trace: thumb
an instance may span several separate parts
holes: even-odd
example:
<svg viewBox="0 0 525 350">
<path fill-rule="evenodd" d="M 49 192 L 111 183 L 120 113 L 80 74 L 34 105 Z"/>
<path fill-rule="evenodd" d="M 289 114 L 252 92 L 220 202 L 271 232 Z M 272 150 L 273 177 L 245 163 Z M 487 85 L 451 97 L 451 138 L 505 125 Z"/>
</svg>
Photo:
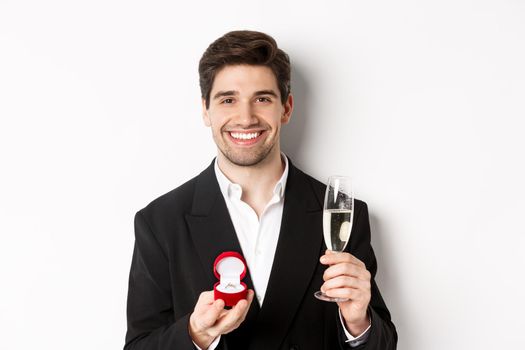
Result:
<svg viewBox="0 0 525 350">
<path fill-rule="evenodd" d="M 220 299 L 216 299 L 209 309 L 204 313 L 203 318 L 204 323 L 209 327 L 211 327 L 214 325 L 224 309 L 224 301 Z"/>
</svg>

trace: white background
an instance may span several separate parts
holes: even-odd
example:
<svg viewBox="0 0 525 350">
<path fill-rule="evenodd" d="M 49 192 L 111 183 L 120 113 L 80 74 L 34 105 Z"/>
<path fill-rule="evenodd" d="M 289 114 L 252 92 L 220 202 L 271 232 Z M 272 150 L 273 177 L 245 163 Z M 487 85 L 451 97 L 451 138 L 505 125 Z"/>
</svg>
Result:
<svg viewBox="0 0 525 350">
<path fill-rule="evenodd" d="M 298 166 L 321 180 L 334 173 L 353 175 L 359 197 L 369 203 L 374 245 L 379 262 L 378 282 L 400 335 L 399 350 L 484 349 L 518 349 L 524 346 L 524 281 L 525 137 L 525 3 L 517 0 L 373 1 L 342 1 L 308 4 L 303 1 L 197 1 L 182 3 L 171 1 L 0 1 L 0 336 L 2 349 L 119 349 L 124 343 L 127 282 L 133 243 L 133 214 L 150 201 L 192 177 L 208 165 L 216 151 L 209 132 L 201 120 L 197 62 L 209 43 L 231 29 L 255 29 L 270 33 L 292 58 L 296 111 L 283 136 L 284 149 Z"/>
</svg>

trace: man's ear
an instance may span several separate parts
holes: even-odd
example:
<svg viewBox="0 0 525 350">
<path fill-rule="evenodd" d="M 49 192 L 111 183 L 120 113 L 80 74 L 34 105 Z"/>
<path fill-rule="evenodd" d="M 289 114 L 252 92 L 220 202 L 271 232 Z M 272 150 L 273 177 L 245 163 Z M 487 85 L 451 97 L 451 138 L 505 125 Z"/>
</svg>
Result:
<svg viewBox="0 0 525 350">
<path fill-rule="evenodd" d="M 294 103 L 292 94 L 290 93 L 288 96 L 286 101 L 283 106 L 284 106 L 284 111 L 282 116 L 281 117 L 281 124 L 287 124 L 289 121 L 292 115 Z"/>
<path fill-rule="evenodd" d="M 208 110 L 206 107 L 206 101 L 203 97 L 202 102 L 202 115 L 204 123 L 207 127 L 210 127 L 211 125 L 210 119 L 209 117 Z"/>
</svg>

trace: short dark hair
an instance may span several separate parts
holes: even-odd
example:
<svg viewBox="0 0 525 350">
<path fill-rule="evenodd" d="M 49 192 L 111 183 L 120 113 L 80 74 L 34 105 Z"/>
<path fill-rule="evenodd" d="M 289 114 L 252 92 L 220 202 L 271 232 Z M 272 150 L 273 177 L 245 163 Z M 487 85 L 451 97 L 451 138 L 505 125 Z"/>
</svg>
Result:
<svg viewBox="0 0 525 350">
<path fill-rule="evenodd" d="M 228 65 L 237 65 L 242 64 L 266 66 L 270 68 L 274 74 L 276 78 L 281 97 L 281 104 L 285 103 L 290 92 L 290 62 L 289 57 L 283 50 L 279 49 L 275 40 L 270 36 L 262 32 L 242 30 L 244 31 L 232 31 L 227 33 L 215 41 L 207 48 L 199 62 L 199 79 L 202 97 L 206 102 L 206 108 L 209 108 L 211 91 L 216 74 L 219 70 Z"/>
</svg>

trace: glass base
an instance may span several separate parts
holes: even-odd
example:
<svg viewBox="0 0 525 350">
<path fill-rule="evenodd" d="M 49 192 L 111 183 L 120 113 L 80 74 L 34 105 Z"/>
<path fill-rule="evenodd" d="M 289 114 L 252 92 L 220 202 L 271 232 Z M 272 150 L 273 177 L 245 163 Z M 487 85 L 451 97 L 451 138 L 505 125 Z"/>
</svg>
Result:
<svg viewBox="0 0 525 350">
<path fill-rule="evenodd" d="M 350 300 L 347 298 L 342 298 L 332 297 L 328 296 L 320 291 L 318 291 L 314 293 L 314 296 L 318 299 L 323 301 L 334 302 L 344 302 Z"/>
</svg>

